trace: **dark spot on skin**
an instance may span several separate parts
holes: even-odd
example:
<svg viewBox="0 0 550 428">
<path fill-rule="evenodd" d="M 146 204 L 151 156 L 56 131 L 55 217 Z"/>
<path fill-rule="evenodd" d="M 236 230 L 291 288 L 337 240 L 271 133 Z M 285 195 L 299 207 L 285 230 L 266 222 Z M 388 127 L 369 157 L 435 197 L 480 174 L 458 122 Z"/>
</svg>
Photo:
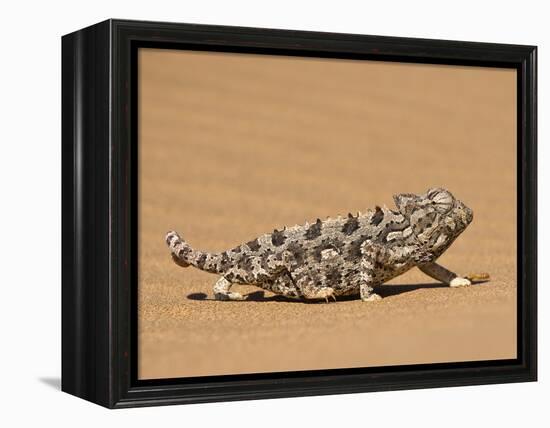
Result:
<svg viewBox="0 0 550 428">
<path fill-rule="evenodd" d="M 269 281 L 271 279 L 269 275 L 262 273 L 258 273 L 257 276 L 256 281 L 259 283 L 265 283 Z"/>
<path fill-rule="evenodd" d="M 345 256 L 345 261 L 355 261 L 360 259 L 362 255 L 360 249 L 363 242 L 369 238 L 368 235 L 361 235 L 357 240 L 351 241 L 348 245 L 348 249 Z"/>
<path fill-rule="evenodd" d="M 246 256 L 242 259 L 241 264 L 241 268 L 246 271 L 249 272 L 251 272 L 253 267 L 252 263 L 253 257 L 247 256 Z"/>
<path fill-rule="evenodd" d="M 222 270 L 225 270 L 230 264 L 230 259 L 227 253 L 228 252 L 224 252 L 222 253 L 221 254 L 221 258 L 219 262 L 219 265 Z"/>
<path fill-rule="evenodd" d="M 313 250 L 313 258 L 318 262 L 322 261 L 321 260 L 321 252 L 326 248 L 324 243 L 319 244 L 321 245 L 316 246 Z"/>
<path fill-rule="evenodd" d="M 235 281 L 242 283 L 246 282 L 245 281 L 244 277 L 243 276 L 239 274 L 236 274 L 234 275 Z"/>
<path fill-rule="evenodd" d="M 377 239 L 375 240 L 378 242 L 383 242 L 387 241 L 387 238 L 388 236 L 393 230 L 390 224 L 387 224 L 382 232 L 379 234 Z"/>
<path fill-rule="evenodd" d="M 270 248 L 263 248 L 261 252 L 260 252 L 262 256 L 267 256 L 274 253 L 272 249 Z"/>
<path fill-rule="evenodd" d="M 304 263 L 305 255 L 304 251 L 301 245 L 295 242 L 293 242 L 287 246 L 287 250 L 291 253 L 295 261 L 298 265 L 302 265 Z"/>
<path fill-rule="evenodd" d="M 246 243 L 246 244 L 250 249 L 251 251 L 255 251 L 259 250 L 261 246 L 259 243 L 257 238 L 253 240 Z"/>
<path fill-rule="evenodd" d="M 316 238 L 321 235 L 321 228 L 322 224 L 320 219 L 317 219 L 316 223 L 310 226 L 306 232 L 305 235 L 305 239 L 310 240 L 312 240 Z"/>
<path fill-rule="evenodd" d="M 414 226 L 414 230 L 416 234 L 419 234 L 430 227 L 433 226 L 436 221 L 437 217 L 437 213 L 433 212 L 429 212 L 424 214 L 424 216 L 420 218 Z"/>
<path fill-rule="evenodd" d="M 267 257 L 263 256 L 265 257 L 261 257 L 260 262 L 260 264 L 261 268 L 267 271 L 269 270 L 267 262 Z"/>
<path fill-rule="evenodd" d="M 342 254 L 344 245 L 346 243 L 336 238 L 331 238 L 333 239 L 329 239 L 327 243 L 327 248 L 332 248 L 338 252 L 340 254 Z"/>
<path fill-rule="evenodd" d="M 338 267 L 334 267 L 327 270 L 326 275 L 326 279 L 329 286 L 334 285 L 338 285 L 341 281 L 341 275 L 340 271 Z"/>
<path fill-rule="evenodd" d="M 241 251 L 241 247 L 239 246 L 231 250 L 234 253 L 239 254 Z"/>
<path fill-rule="evenodd" d="M 376 206 L 376 210 L 374 215 L 373 215 L 371 220 L 371 224 L 376 226 L 379 224 L 380 224 L 384 217 L 384 214 L 382 210 L 379 206 Z"/>
<path fill-rule="evenodd" d="M 203 254 L 201 254 L 197 260 L 196 264 L 199 269 L 201 269 L 203 268 L 207 258 L 207 256 L 204 252 Z"/>
<path fill-rule="evenodd" d="M 376 276 L 375 271 L 371 269 L 365 269 L 364 272 L 366 275 L 374 279 Z"/>
<path fill-rule="evenodd" d="M 189 250 L 188 252 L 187 248 L 183 248 L 178 251 L 178 256 L 181 257 L 182 257 L 188 254 Z"/>
<path fill-rule="evenodd" d="M 349 214 L 348 219 L 341 230 L 343 234 L 350 235 L 359 228 L 359 224 L 358 219 Z"/>
<path fill-rule="evenodd" d="M 286 236 L 285 236 L 284 232 L 276 230 L 275 228 L 271 236 L 272 244 L 275 246 L 279 246 L 283 245 L 286 240 Z"/>
</svg>

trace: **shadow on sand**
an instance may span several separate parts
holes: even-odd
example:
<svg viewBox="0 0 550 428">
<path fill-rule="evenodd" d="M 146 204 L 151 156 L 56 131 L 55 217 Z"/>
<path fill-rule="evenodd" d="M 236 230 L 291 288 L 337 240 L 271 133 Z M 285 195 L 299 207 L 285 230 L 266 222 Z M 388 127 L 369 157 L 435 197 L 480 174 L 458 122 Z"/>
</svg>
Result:
<svg viewBox="0 0 550 428">
<path fill-rule="evenodd" d="M 375 292 L 384 298 L 398 295 L 422 289 L 448 288 L 447 285 L 440 283 L 420 283 L 418 284 L 392 285 L 384 285 L 375 287 Z M 252 301 L 257 302 L 286 302 L 291 303 L 314 304 L 321 302 L 325 300 L 311 301 L 290 298 L 278 295 L 270 296 L 266 296 L 264 290 L 260 290 L 244 295 L 244 299 L 240 302 Z M 209 297 L 204 293 L 193 293 L 186 296 L 191 300 L 207 300 L 211 301 L 216 299 Z M 349 301 L 358 299 L 358 296 L 350 295 L 352 296 L 338 296 L 336 301 Z M 480 284 L 488 281 L 477 281 L 473 284 Z"/>
</svg>

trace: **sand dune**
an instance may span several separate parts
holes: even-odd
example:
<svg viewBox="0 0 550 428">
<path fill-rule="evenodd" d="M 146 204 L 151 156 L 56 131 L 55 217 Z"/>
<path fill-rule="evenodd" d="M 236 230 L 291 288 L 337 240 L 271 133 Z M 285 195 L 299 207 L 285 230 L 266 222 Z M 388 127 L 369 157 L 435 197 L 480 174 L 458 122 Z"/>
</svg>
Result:
<svg viewBox="0 0 550 428">
<path fill-rule="evenodd" d="M 516 354 L 516 244 L 515 71 L 485 68 L 346 61 L 153 50 L 143 50 L 140 55 L 140 126 L 139 133 L 140 173 L 139 244 L 139 378 L 153 378 L 511 358 Z M 213 251 L 224 250 L 279 227 L 392 203 L 392 193 L 419 192 L 434 186 L 444 186 L 474 209 L 474 222 L 439 261 L 459 273 L 490 271 L 491 282 L 462 289 L 447 289 L 415 269 L 377 290 L 385 299 L 371 304 L 353 300 L 316 304 L 284 300 L 253 287 L 234 287 L 249 296 L 245 302 L 219 302 L 212 300 L 211 287 L 217 277 L 191 268 L 182 269 L 172 263 L 162 238 L 168 229 L 178 229 L 195 248 Z"/>
</svg>

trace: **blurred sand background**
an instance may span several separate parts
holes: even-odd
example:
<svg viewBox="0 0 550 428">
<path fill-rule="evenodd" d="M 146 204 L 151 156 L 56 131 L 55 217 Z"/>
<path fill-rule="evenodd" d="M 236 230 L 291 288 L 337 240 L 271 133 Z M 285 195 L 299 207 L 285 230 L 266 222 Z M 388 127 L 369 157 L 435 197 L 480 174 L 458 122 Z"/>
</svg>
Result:
<svg viewBox="0 0 550 428">
<path fill-rule="evenodd" d="M 141 49 L 139 56 L 139 359 L 139 378 L 156 378 L 516 358 L 516 75 L 514 70 L 464 67 Z M 474 210 L 474 222 L 439 261 L 456 273 L 490 272 L 492 281 L 462 289 L 445 288 L 415 269 L 376 290 L 385 299 L 370 304 L 348 299 L 329 304 L 296 302 L 278 298 L 255 287 L 237 286 L 233 289 L 248 295 L 248 302 L 220 302 L 212 300 L 212 286 L 218 277 L 190 268 L 184 270 L 173 263 L 163 240 L 166 230 L 177 229 L 195 249 L 222 251 L 275 228 L 392 203 L 393 193 L 421 192 L 432 186 L 445 186 Z"/>
</svg>

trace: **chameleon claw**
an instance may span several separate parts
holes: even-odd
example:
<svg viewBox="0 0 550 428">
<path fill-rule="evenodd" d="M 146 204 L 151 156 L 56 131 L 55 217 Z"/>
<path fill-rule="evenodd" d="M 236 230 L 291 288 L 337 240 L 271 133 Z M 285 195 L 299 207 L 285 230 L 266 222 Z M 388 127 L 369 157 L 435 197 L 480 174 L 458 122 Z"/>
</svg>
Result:
<svg viewBox="0 0 550 428">
<path fill-rule="evenodd" d="M 332 298 L 336 300 L 333 289 L 329 287 L 324 287 L 324 288 L 315 291 L 315 292 L 311 293 L 307 296 L 306 297 L 310 299 L 324 299 L 326 303 L 330 303 L 330 298 Z"/>
<path fill-rule="evenodd" d="M 334 301 L 335 302 L 337 301 L 336 296 L 332 293 L 333 294 L 328 294 L 330 295 L 325 296 L 325 299 L 326 303 L 330 303 L 330 299 L 331 297 Z"/>
</svg>

